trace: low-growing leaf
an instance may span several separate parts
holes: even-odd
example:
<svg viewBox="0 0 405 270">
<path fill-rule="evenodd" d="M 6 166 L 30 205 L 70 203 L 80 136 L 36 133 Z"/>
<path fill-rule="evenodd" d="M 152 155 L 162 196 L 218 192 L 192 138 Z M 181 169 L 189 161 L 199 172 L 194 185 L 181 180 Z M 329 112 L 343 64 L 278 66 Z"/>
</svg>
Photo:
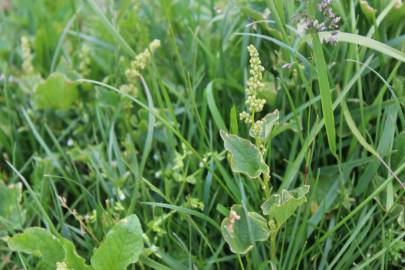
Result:
<svg viewBox="0 0 405 270">
<path fill-rule="evenodd" d="M 233 172 L 246 174 L 248 177 L 253 178 L 259 177 L 262 173 L 267 174 L 269 173 L 269 167 L 265 163 L 259 149 L 248 140 L 239 137 L 235 135 L 229 134 L 221 130 L 221 136 L 224 142 L 225 149 L 230 152 L 232 156 L 231 163 L 231 167 Z"/>
<path fill-rule="evenodd" d="M 296 209 L 306 201 L 306 195 L 309 190 L 309 185 L 306 185 L 290 191 L 284 189 L 279 193 L 274 194 L 267 200 L 263 203 L 261 207 L 265 215 L 269 215 L 269 219 L 274 219 L 278 228 L 284 223 L 285 223 L 290 216 L 294 213 Z"/>
<path fill-rule="evenodd" d="M 130 215 L 116 224 L 107 234 L 105 239 L 95 251 L 91 260 L 91 264 L 95 270 L 126 270 L 129 264 L 137 262 L 143 248 L 142 228 L 138 218 L 136 215 Z"/>
<path fill-rule="evenodd" d="M 0 181 L 0 232 L 8 230 L 21 229 L 22 226 L 25 220 L 25 211 L 21 207 L 22 191 L 22 187 L 21 183 L 11 185 L 7 186 L 4 182 Z"/>
<path fill-rule="evenodd" d="M 64 257 L 64 252 L 61 244 L 58 239 L 45 229 L 37 227 L 33 227 L 27 229 L 23 232 L 16 235 L 8 239 L 8 245 L 10 249 L 16 251 L 26 253 L 41 258 L 40 264 L 37 269 L 46 270 L 55 270 L 57 262 L 63 261 Z"/>
<path fill-rule="evenodd" d="M 66 239 L 61 239 L 62 246 L 64 251 L 64 259 L 63 261 L 66 265 L 68 269 L 79 270 L 91 270 L 92 268 L 88 265 L 86 264 L 84 259 L 80 256 L 78 255 L 72 242 Z"/>
<path fill-rule="evenodd" d="M 270 234 L 267 224 L 266 219 L 257 213 L 255 212 L 245 212 L 241 205 L 233 205 L 229 214 L 229 216 L 224 219 L 221 225 L 221 231 L 225 240 L 228 244 L 232 252 L 238 254 L 245 254 L 255 246 L 255 242 L 267 240 Z"/>
<path fill-rule="evenodd" d="M 73 105 L 73 103 L 79 98 L 78 84 L 69 80 L 61 73 L 55 72 L 50 75 L 44 82 L 38 84 L 35 89 L 33 97 L 34 102 L 37 107 L 41 109 L 66 109 Z"/>
</svg>

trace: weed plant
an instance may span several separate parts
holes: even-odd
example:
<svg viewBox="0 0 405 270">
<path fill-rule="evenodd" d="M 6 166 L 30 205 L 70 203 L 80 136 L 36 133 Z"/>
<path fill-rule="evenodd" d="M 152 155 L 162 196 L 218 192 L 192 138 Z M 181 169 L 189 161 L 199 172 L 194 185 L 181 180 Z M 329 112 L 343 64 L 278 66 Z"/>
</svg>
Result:
<svg viewBox="0 0 405 270">
<path fill-rule="evenodd" d="M 400 0 L 255 0 L 118 0 L 1 0 L 0 5 L 0 269 L 80 270 L 169 269 L 405 269 L 404 181 L 405 177 L 405 3 Z"/>
</svg>

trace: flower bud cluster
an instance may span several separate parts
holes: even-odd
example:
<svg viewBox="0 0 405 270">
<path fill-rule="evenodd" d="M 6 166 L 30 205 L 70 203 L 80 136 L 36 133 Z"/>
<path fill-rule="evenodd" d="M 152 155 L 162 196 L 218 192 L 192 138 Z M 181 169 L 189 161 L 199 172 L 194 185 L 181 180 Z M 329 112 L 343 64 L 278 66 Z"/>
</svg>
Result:
<svg viewBox="0 0 405 270">
<path fill-rule="evenodd" d="M 125 72 L 128 83 L 121 85 L 120 90 L 125 93 L 132 96 L 137 96 L 137 88 L 134 83 L 141 74 L 140 72 L 145 69 L 151 58 L 153 53 L 156 49 L 160 47 L 160 40 L 154 39 L 144 51 L 136 56 L 134 60 L 130 63 L 130 67 Z M 133 105 L 129 102 L 124 106 L 129 109 Z"/>
<path fill-rule="evenodd" d="M 28 37 L 24 36 L 22 36 L 20 42 L 21 42 L 22 54 L 23 61 L 22 68 L 25 74 L 32 74 L 34 70 L 34 69 L 32 65 L 32 55 Z"/>
<path fill-rule="evenodd" d="M 258 91 L 264 87 L 262 73 L 264 70 L 256 48 L 252 45 L 247 46 L 250 56 L 250 68 L 249 73 L 250 75 L 247 83 L 246 96 L 247 94 L 246 103 L 247 107 L 247 111 L 241 112 L 239 116 L 241 120 L 248 124 L 252 124 L 254 120 L 254 113 L 262 111 L 265 104 L 265 99 L 257 98 Z"/>
<path fill-rule="evenodd" d="M 140 73 L 147 65 L 149 63 L 153 53 L 156 49 L 160 47 L 160 40 L 154 39 L 149 45 L 143 52 L 137 55 L 130 65 L 130 68 L 126 70 L 125 74 L 128 80 L 135 80 L 141 75 Z"/>
<path fill-rule="evenodd" d="M 252 132 L 253 137 L 259 137 L 260 132 L 261 134 L 263 124 L 263 120 L 257 120 L 252 126 L 251 130 Z"/>
</svg>

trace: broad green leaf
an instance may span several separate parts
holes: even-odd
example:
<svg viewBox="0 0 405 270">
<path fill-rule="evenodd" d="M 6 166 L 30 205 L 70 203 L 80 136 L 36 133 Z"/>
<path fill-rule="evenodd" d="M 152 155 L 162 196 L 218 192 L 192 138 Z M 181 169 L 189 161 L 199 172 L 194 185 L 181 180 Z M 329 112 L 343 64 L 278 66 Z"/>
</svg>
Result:
<svg viewBox="0 0 405 270">
<path fill-rule="evenodd" d="M 255 212 L 245 212 L 241 205 L 233 205 L 229 214 L 229 216 L 224 219 L 221 225 L 221 231 L 223 236 L 225 240 L 228 244 L 232 252 L 238 254 L 245 254 L 255 246 L 255 242 L 267 240 L 270 234 L 266 219 L 257 213 Z"/>
<path fill-rule="evenodd" d="M 10 249 L 16 251 L 26 253 L 41 258 L 40 264 L 37 269 L 46 270 L 55 270 L 57 262 L 63 261 L 64 257 L 64 252 L 62 246 L 57 238 L 49 232 L 42 228 L 36 227 L 32 227 L 27 229 L 23 232 L 16 235 L 8 239 L 8 245 Z"/>
<path fill-rule="evenodd" d="M 235 135 L 229 134 L 221 130 L 220 134 L 224 142 L 224 146 L 226 150 L 230 152 L 232 156 L 231 161 L 231 167 L 233 172 L 246 174 L 248 177 L 253 178 L 259 177 L 262 173 L 267 174 L 269 173 L 269 167 L 265 163 L 259 149 L 248 140 L 239 137 Z"/>
<path fill-rule="evenodd" d="M 68 269 L 79 270 L 91 270 L 92 268 L 88 265 L 86 264 L 84 259 L 80 256 L 78 255 L 72 242 L 66 239 L 62 238 L 60 241 L 62 245 L 64 252 L 64 258 L 63 262 L 66 264 Z"/>
<path fill-rule="evenodd" d="M 116 224 L 107 234 L 105 239 L 95 251 L 91 260 L 91 264 L 95 270 L 126 270 L 128 265 L 137 262 L 143 248 L 142 228 L 138 218 L 136 215 L 130 215 Z"/>
<path fill-rule="evenodd" d="M 22 191 L 22 187 L 21 183 L 10 185 L 7 186 L 4 182 L 0 181 L 0 232 L 8 230 L 21 229 L 22 226 L 25 220 L 25 211 L 21 207 Z"/>
<path fill-rule="evenodd" d="M 322 109 L 323 115 L 325 121 L 325 125 L 328 143 L 330 149 L 333 154 L 336 154 L 336 136 L 335 125 L 331 93 L 329 82 L 327 66 L 325 60 L 323 50 L 321 43 L 320 38 L 318 34 L 313 34 L 313 50 L 316 69 L 319 87 L 320 92 Z"/>
<path fill-rule="evenodd" d="M 35 89 L 33 97 L 34 102 L 38 108 L 45 109 L 66 109 L 73 105 L 73 103 L 79 98 L 78 84 L 69 80 L 62 74 L 57 72 L 52 74 L 43 82 L 38 84 Z"/>
<path fill-rule="evenodd" d="M 286 222 L 289 217 L 294 213 L 296 209 L 306 201 L 306 195 L 309 190 L 309 185 L 305 185 L 299 188 L 289 191 L 284 189 L 279 193 L 271 195 L 271 197 L 263 203 L 261 207 L 265 215 L 269 215 L 269 218 L 275 220 L 277 228 L 280 228 L 281 225 Z"/>
<path fill-rule="evenodd" d="M 259 135 L 259 137 L 265 141 L 267 141 L 267 138 L 268 140 L 270 136 L 274 126 L 278 123 L 279 116 L 279 112 L 276 108 L 275 112 L 269 113 L 261 119 L 263 122 L 261 131 Z M 252 129 L 249 131 L 249 135 L 253 137 L 254 137 Z"/>
</svg>

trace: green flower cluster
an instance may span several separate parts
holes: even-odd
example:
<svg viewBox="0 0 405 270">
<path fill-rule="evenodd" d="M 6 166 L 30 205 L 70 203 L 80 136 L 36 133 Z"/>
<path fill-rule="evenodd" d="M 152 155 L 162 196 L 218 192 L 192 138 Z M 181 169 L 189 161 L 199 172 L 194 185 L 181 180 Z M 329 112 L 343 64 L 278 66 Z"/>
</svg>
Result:
<svg viewBox="0 0 405 270">
<path fill-rule="evenodd" d="M 264 71 L 264 67 L 261 65 L 261 61 L 258 53 L 256 48 L 252 44 L 247 47 L 250 55 L 250 68 L 249 73 L 250 75 L 247 83 L 246 96 L 247 94 L 246 103 L 247 107 L 247 111 L 241 112 L 239 118 L 247 124 L 251 124 L 255 127 L 254 118 L 254 114 L 262 111 L 265 104 L 265 99 L 261 99 L 257 97 L 258 91 L 265 86 L 262 81 L 262 72 Z"/>
<path fill-rule="evenodd" d="M 160 47 L 160 40 L 154 39 L 149 45 L 142 53 L 138 54 L 135 58 L 131 63 L 129 68 L 125 72 L 128 83 L 121 86 L 120 89 L 122 91 L 133 96 L 137 96 L 137 91 L 136 87 L 134 83 L 141 75 L 141 71 L 144 70 L 152 57 L 153 52 Z"/>
<path fill-rule="evenodd" d="M 126 70 L 125 74 L 128 80 L 134 80 L 138 78 L 141 74 L 140 72 L 145 69 L 145 68 L 150 61 L 151 58 L 153 53 L 156 49 L 160 47 L 160 40 L 154 39 L 149 45 L 142 53 L 138 54 L 135 58 L 131 63 L 130 68 Z"/>
<path fill-rule="evenodd" d="M 265 99 L 258 98 L 258 92 L 264 87 L 263 78 L 263 74 L 264 68 L 261 63 L 257 50 L 252 44 L 247 47 L 250 55 L 250 68 L 249 73 L 250 75 L 247 84 L 246 93 L 247 97 L 246 99 L 247 111 L 240 112 L 240 119 L 247 124 L 251 124 L 251 133 L 253 137 L 258 137 L 262 129 L 263 124 L 263 120 L 255 120 L 254 114 L 262 111 L 266 102 Z"/>
<path fill-rule="evenodd" d="M 20 42 L 21 42 L 22 54 L 23 61 L 22 68 L 24 73 L 28 74 L 32 74 L 34 70 L 34 69 L 32 65 L 32 56 L 29 40 L 26 36 L 22 36 Z"/>
</svg>

